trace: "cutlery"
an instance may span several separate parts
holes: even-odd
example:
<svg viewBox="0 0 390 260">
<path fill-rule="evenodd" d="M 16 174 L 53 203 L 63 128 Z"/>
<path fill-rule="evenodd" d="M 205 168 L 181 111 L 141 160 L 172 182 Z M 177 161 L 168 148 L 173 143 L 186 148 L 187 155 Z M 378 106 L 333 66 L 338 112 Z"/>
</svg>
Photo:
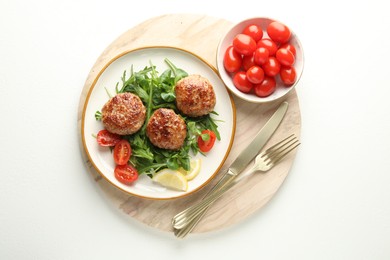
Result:
<svg viewBox="0 0 390 260">
<path fill-rule="evenodd" d="M 273 134 L 280 124 L 288 108 L 288 103 L 284 101 L 264 126 L 257 134 L 253 140 L 239 155 L 230 166 L 229 168 L 212 190 L 208 193 L 204 199 L 205 201 L 210 196 L 234 184 L 232 182 L 258 153 Z M 187 235 L 197 224 L 206 212 L 208 207 L 206 207 L 203 211 L 190 220 L 186 218 L 185 211 L 179 213 L 172 218 L 172 225 L 177 236 L 185 231 Z M 189 223 L 189 224 L 184 230 L 183 228 L 185 223 Z"/>
<path fill-rule="evenodd" d="M 233 181 L 226 185 L 221 189 L 207 197 L 199 203 L 192 206 L 183 211 L 183 220 L 186 220 L 181 222 L 181 228 L 177 229 L 181 231 L 176 233 L 178 237 L 184 237 L 188 233 L 189 229 L 185 229 L 195 218 L 205 210 L 215 201 L 219 198 L 227 191 L 236 184 L 246 177 L 258 171 L 265 172 L 269 170 L 275 166 L 275 165 L 292 151 L 300 144 L 298 140 L 294 135 L 291 135 L 269 148 L 263 152 L 256 156 L 255 161 L 252 167 Z"/>
</svg>

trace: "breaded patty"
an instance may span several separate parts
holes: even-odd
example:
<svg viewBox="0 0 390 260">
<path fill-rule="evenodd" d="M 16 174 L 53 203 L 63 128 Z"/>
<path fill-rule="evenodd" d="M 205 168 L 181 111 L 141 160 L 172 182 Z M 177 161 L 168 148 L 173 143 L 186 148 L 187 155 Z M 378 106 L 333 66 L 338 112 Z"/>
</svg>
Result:
<svg viewBox="0 0 390 260">
<path fill-rule="evenodd" d="M 176 104 L 181 113 L 193 117 L 197 117 L 205 115 L 213 111 L 216 103 L 216 96 L 213 87 L 211 83 L 208 79 L 203 77 L 199 75 L 191 75 L 178 81 L 175 87 L 176 100 Z"/>
<path fill-rule="evenodd" d="M 131 93 L 121 93 L 113 97 L 103 106 L 102 111 L 102 122 L 105 128 L 110 132 L 122 135 L 127 135 L 132 134 L 136 132 L 141 128 L 145 121 L 146 114 L 146 110 L 144 105 L 139 97 Z"/>
<path fill-rule="evenodd" d="M 174 110 L 165 108 L 160 108 L 155 111 L 150 118 L 146 129 L 146 133 L 148 137 L 152 144 L 158 147 L 163 149 L 176 150 L 180 149 L 183 145 L 187 134 L 187 130 L 186 123 L 180 115 L 176 114 Z"/>
</svg>

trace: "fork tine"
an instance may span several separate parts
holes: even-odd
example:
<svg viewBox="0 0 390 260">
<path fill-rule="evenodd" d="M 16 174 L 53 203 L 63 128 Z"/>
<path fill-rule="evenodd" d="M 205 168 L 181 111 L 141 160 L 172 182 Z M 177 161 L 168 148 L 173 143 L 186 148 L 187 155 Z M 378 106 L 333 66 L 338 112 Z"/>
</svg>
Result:
<svg viewBox="0 0 390 260">
<path fill-rule="evenodd" d="M 277 163 L 298 146 L 300 145 L 299 141 L 295 136 L 292 138 L 290 138 L 294 135 L 291 135 L 277 144 L 273 147 L 270 147 L 271 151 L 263 155 L 265 156 L 267 161 L 267 165 L 273 164 Z M 268 148 L 267 151 L 269 150 Z"/>
<path fill-rule="evenodd" d="M 294 134 L 291 134 L 291 135 L 287 137 L 279 142 L 270 147 L 263 152 L 261 157 L 272 156 L 275 152 L 286 144 L 290 142 L 297 137 L 294 136 Z"/>
<path fill-rule="evenodd" d="M 275 164 L 277 163 L 285 157 L 289 153 L 293 150 L 300 145 L 300 144 L 297 139 L 297 141 L 293 143 L 286 148 L 285 147 L 284 151 L 281 151 L 281 153 L 279 155 L 272 163 Z M 289 150 L 286 150 L 287 149 Z"/>
</svg>

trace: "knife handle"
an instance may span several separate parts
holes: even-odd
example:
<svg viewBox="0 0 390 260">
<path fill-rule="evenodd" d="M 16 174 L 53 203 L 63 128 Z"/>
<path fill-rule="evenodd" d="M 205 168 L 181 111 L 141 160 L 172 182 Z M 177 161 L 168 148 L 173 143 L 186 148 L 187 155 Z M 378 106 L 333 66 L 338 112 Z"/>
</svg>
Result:
<svg viewBox="0 0 390 260">
<path fill-rule="evenodd" d="M 223 175 L 214 187 L 208 192 L 204 198 L 205 199 L 212 194 L 219 190 L 226 185 L 234 180 L 238 175 L 229 168 Z"/>
<path fill-rule="evenodd" d="M 206 195 L 200 203 L 196 204 L 197 206 L 205 201 L 210 201 L 208 206 L 203 210 L 202 214 L 195 215 L 193 214 L 189 214 L 193 209 L 193 207 L 190 207 L 179 213 L 172 218 L 172 225 L 174 229 L 181 229 L 190 222 L 197 218 L 196 224 L 204 214 L 208 208 L 215 200 L 221 196 L 223 192 L 220 191 L 229 189 L 228 186 L 232 184 L 234 180 L 238 175 L 231 170 L 232 169 L 228 169 L 227 171 L 221 178 L 218 182 Z M 187 215 L 191 215 L 193 217 L 188 217 Z M 218 195 L 219 191 L 221 193 Z M 208 199 L 213 198 L 215 199 Z"/>
</svg>

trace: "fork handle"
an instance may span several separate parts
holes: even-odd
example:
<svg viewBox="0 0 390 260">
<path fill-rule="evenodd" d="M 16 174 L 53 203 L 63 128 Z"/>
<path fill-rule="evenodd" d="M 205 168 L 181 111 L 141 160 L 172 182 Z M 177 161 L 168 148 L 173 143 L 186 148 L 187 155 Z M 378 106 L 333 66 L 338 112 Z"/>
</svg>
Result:
<svg viewBox="0 0 390 260">
<path fill-rule="evenodd" d="M 183 216 L 180 220 L 175 222 L 173 226 L 177 229 L 183 228 L 185 226 L 190 222 L 193 220 L 209 207 L 209 206 L 222 196 L 225 192 L 235 185 L 238 182 L 231 181 L 230 182 L 226 184 L 208 196 L 203 200 L 196 204 L 186 209 Z"/>
<path fill-rule="evenodd" d="M 233 173 L 229 168 L 224 175 L 220 179 L 216 185 L 209 191 L 203 199 L 204 200 L 211 196 L 217 192 L 225 186 L 234 180 L 237 175 Z M 201 203 L 202 201 L 180 212 L 172 218 L 172 224 L 175 229 L 180 228 L 183 226 L 183 222 L 187 222 L 186 220 L 186 216 L 191 209 Z"/>
<path fill-rule="evenodd" d="M 205 199 L 202 203 L 198 204 L 196 204 L 197 208 L 191 209 L 195 212 L 190 213 L 189 211 L 188 213 L 188 217 L 183 219 L 183 221 L 177 225 L 174 229 L 174 233 L 176 237 L 183 238 L 192 231 L 202 218 L 205 214 L 210 206 L 214 202 L 219 198 L 228 190 L 236 184 L 236 183 L 238 183 L 233 181 L 228 184 L 221 188 L 222 189 L 217 190 Z"/>
<path fill-rule="evenodd" d="M 243 174 L 237 175 L 235 174 L 227 175 L 231 177 L 226 179 L 220 180 L 213 190 L 210 191 L 203 200 L 191 206 L 185 210 L 177 214 L 172 220 L 172 224 L 174 228 L 175 234 L 177 236 L 183 237 L 190 232 L 195 227 L 211 205 L 217 200 L 226 192 L 236 184 L 248 176 L 257 171 L 257 167 L 253 166 L 249 170 Z"/>
</svg>

